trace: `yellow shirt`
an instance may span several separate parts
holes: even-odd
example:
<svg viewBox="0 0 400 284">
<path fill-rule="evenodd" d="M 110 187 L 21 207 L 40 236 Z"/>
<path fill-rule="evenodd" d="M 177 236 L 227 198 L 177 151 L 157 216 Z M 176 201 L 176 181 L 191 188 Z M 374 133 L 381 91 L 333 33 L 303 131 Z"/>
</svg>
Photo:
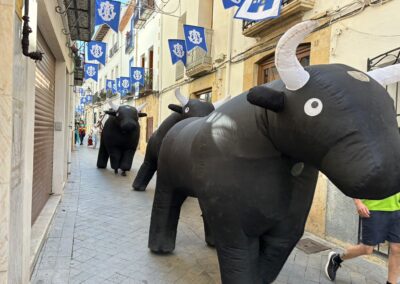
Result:
<svg viewBox="0 0 400 284">
<path fill-rule="evenodd" d="M 395 211 L 399 211 L 400 209 L 400 193 L 397 193 L 397 194 L 381 200 L 369 200 L 365 199 L 361 201 L 366 205 L 369 210 L 374 211 L 391 211 L 389 212 Z"/>
</svg>

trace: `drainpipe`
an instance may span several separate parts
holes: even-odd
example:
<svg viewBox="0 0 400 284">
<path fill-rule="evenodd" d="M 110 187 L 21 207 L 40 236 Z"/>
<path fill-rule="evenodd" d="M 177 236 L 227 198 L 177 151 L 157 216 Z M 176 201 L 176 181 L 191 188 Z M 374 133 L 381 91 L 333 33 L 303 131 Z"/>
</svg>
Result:
<svg viewBox="0 0 400 284">
<path fill-rule="evenodd" d="M 41 61 L 44 53 L 39 51 L 33 52 L 29 52 L 29 34 L 33 32 L 29 25 L 29 0 L 25 0 L 24 7 L 24 16 L 22 17 L 23 21 L 24 21 L 22 35 L 23 33 L 22 42 L 21 40 L 22 47 L 22 51 L 24 55 L 36 61 Z"/>
<path fill-rule="evenodd" d="M 226 71 L 225 92 L 225 97 L 231 95 L 231 59 L 232 55 L 233 35 L 233 30 L 234 20 L 233 22 L 234 14 L 233 9 L 229 9 L 229 21 L 228 36 L 227 57 L 228 59 L 226 67 Z"/>
</svg>

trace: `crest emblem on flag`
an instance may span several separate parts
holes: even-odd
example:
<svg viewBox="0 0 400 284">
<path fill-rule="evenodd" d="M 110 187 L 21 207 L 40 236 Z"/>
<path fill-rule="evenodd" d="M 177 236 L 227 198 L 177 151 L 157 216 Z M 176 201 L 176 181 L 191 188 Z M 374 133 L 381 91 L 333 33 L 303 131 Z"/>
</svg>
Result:
<svg viewBox="0 0 400 284">
<path fill-rule="evenodd" d="M 96 74 L 96 69 L 92 66 L 88 66 L 87 71 L 88 76 L 91 77 L 95 76 Z"/>
<path fill-rule="evenodd" d="M 185 40 L 187 51 L 188 52 L 195 48 L 195 47 L 199 47 L 201 48 L 207 52 L 207 47 L 204 27 L 193 26 L 189 25 L 184 25 Z"/>
<path fill-rule="evenodd" d="M 270 18 L 279 17 L 280 13 L 281 4 L 282 0 L 244 0 L 242 4 L 236 13 L 235 18 L 253 21 L 259 21 L 264 20 Z"/>
<path fill-rule="evenodd" d="M 106 80 L 106 92 L 109 91 L 111 91 L 112 93 L 113 89 L 113 80 Z"/>
<path fill-rule="evenodd" d="M 137 71 L 134 71 L 133 76 L 133 78 L 137 81 L 141 80 L 142 78 L 142 74 L 139 70 L 135 70 Z"/>
<path fill-rule="evenodd" d="M 116 32 L 118 32 L 119 21 L 120 15 L 120 7 L 121 3 L 116 1 L 108 0 L 96 0 L 95 19 L 95 25 L 107 24 L 108 26 Z"/>
<path fill-rule="evenodd" d="M 92 45 L 90 52 L 93 56 L 93 57 L 98 58 L 100 58 L 103 54 L 103 52 L 101 46 L 97 44 L 93 44 L 95 45 Z"/>
<path fill-rule="evenodd" d="M 130 85 L 129 79 L 125 78 L 122 80 L 122 86 L 124 89 L 128 89 Z"/>
</svg>

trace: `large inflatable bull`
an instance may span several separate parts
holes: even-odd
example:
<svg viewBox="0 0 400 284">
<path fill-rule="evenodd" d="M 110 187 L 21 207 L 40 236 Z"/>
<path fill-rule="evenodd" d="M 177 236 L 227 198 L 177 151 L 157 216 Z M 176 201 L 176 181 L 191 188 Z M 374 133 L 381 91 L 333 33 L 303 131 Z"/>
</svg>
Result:
<svg viewBox="0 0 400 284">
<path fill-rule="evenodd" d="M 126 171 L 130 170 L 137 147 L 140 135 L 139 117 L 143 117 L 147 115 L 141 112 L 145 105 L 144 104 L 136 108 L 127 105 L 119 106 L 117 110 L 111 109 L 105 112 L 109 117 L 106 122 L 102 131 L 100 149 L 99 149 L 97 165 L 98 168 L 106 168 L 107 166 L 108 159 L 110 159 L 111 167 L 117 175 L 119 169 L 123 170 L 121 175 L 126 176 Z"/>
<path fill-rule="evenodd" d="M 144 160 L 134 181 L 132 186 L 135 191 L 144 191 L 157 169 L 158 156 L 161 146 L 163 140 L 168 131 L 177 123 L 182 120 L 191 117 L 204 117 L 214 111 L 214 106 L 210 103 L 192 99 L 188 99 L 181 95 L 179 89 L 176 88 L 175 95 L 181 105 L 171 104 L 168 107 L 175 112 L 168 116 L 160 126 L 157 131 L 153 133 L 148 142 Z"/>
<path fill-rule="evenodd" d="M 294 26 L 280 39 L 276 52 L 276 63 L 281 79 L 255 88 L 234 98 L 206 117 L 198 119 L 187 119 L 174 126 L 164 139 L 159 156 L 158 175 L 150 226 L 149 249 L 157 254 L 174 251 L 178 220 L 181 206 L 187 196 L 197 197 L 204 216 L 214 235 L 219 260 L 222 282 L 231 284 L 270 283 L 276 278 L 290 253 L 302 235 L 313 198 L 319 169 L 346 195 L 355 198 L 380 199 L 390 196 L 400 191 L 400 139 L 393 102 L 383 85 L 400 80 L 400 65 L 364 73 L 342 64 L 317 65 L 303 68 L 296 57 L 296 48 L 317 25 L 316 21 L 307 21 Z"/>
</svg>

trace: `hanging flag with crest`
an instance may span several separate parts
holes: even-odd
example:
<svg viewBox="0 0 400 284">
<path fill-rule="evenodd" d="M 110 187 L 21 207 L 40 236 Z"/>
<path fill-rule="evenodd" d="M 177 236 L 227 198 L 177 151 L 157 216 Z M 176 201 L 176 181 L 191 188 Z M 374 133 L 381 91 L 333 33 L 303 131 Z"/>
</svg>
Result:
<svg viewBox="0 0 400 284">
<path fill-rule="evenodd" d="M 235 18 L 247 20 L 252 21 L 259 21 L 264 20 L 270 18 L 279 17 L 280 13 L 281 4 L 282 0 L 244 0 L 242 4 L 236 13 Z"/>
<path fill-rule="evenodd" d="M 240 7 L 243 1 L 244 0 L 223 0 L 223 5 L 225 9 L 226 9 L 230 8 L 234 6 L 238 6 Z"/>
<path fill-rule="evenodd" d="M 107 44 L 102 42 L 97 41 L 93 41 L 88 43 L 87 48 L 88 59 L 89 61 L 96 60 L 100 63 L 104 65 L 106 64 L 106 56 Z"/>
<path fill-rule="evenodd" d="M 86 97 L 82 97 L 80 100 L 80 104 L 83 105 L 85 105 L 87 102 L 87 98 Z"/>
<path fill-rule="evenodd" d="M 106 80 L 106 92 L 113 92 L 113 90 L 114 80 Z"/>
<path fill-rule="evenodd" d="M 118 31 L 120 16 L 121 3 L 116 1 L 108 0 L 96 0 L 95 15 L 95 26 L 106 24 L 113 30 L 118 33 Z"/>
<path fill-rule="evenodd" d="M 131 85 L 129 77 L 122 77 L 120 78 L 121 90 L 121 94 L 125 95 L 131 91 Z"/>
<path fill-rule="evenodd" d="M 118 92 L 117 84 L 117 80 L 116 82 L 117 78 L 116 80 L 113 80 L 113 84 L 112 91 L 113 94 Z"/>
<path fill-rule="evenodd" d="M 117 78 L 116 81 L 117 86 L 117 90 L 120 94 L 122 90 L 121 89 L 121 82 L 120 78 Z"/>
<path fill-rule="evenodd" d="M 187 51 L 188 52 L 197 47 L 201 48 L 207 52 L 208 51 L 206 42 L 205 31 L 204 27 L 195 26 L 189 25 L 184 25 L 184 30 L 186 47 Z"/>
<path fill-rule="evenodd" d="M 85 73 L 85 80 L 92 79 L 97 82 L 98 78 L 98 64 L 85 63 L 84 69 Z"/>
<path fill-rule="evenodd" d="M 131 81 L 132 85 L 136 85 L 138 83 L 143 86 L 144 86 L 145 82 L 145 79 L 144 68 L 140 67 L 131 67 Z"/>
<path fill-rule="evenodd" d="M 185 40 L 170 39 L 168 40 L 169 44 L 170 52 L 171 52 L 172 64 L 174 64 L 178 62 L 178 61 L 182 61 L 182 62 L 186 67 L 186 51 Z"/>
</svg>

